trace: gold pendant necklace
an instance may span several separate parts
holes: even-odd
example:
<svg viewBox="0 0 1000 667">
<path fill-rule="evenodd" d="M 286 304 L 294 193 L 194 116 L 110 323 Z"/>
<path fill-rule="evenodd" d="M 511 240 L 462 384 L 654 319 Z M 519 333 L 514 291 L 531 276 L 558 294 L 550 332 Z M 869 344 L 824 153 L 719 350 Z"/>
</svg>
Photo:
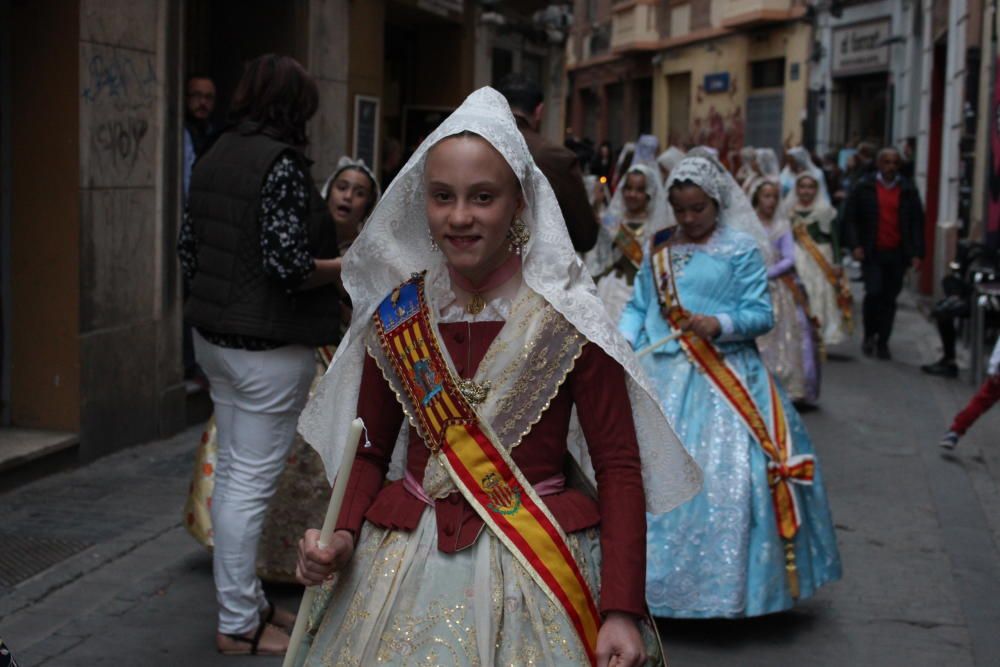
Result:
<svg viewBox="0 0 1000 667">
<path fill-rule="evenodd" d="M 466 312 L 471 315 L 479 315 L 485 308 L 486 303 L 484 297 L 479 292 L 472 295 L 470 300 L 465 307 Z"/>
<path fill-rule="evenodd" d="M 483 403 L 487 398 L 492 385 L 488 382 L 478 383 L 471 379 L 459 379 L 458 384 L 458 389 L 470 404 L 475 407 Z M 471 372 L 471 354 L 472 340 L 471 323 L 467 322 L 468 332 L 467 364 L 466 365 L 467 372 Z M 481 295 L 475 295 L 478 299 L 482 300 Z M 485 306 L 480 306 L 478 313 Z"/>
<path fill-rule="evenodd" d="M 474 406 L 481 405 L 487 398 L 492 385 L 488 382 L 478 383 L 471 379 L 461 379 L 458 384 L 459 390 L 470 404 Z"/>
</svg>

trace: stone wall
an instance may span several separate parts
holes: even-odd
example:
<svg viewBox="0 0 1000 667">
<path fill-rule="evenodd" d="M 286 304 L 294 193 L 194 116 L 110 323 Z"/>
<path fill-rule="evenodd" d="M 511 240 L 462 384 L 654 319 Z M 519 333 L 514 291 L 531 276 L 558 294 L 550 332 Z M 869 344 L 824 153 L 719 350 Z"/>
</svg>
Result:
<svg viewBox="0 0 1000 667">
<path fill-rule="evenodd" d="M 175 124 L 167 115 L 176 109 L 177 99 L 167 99 L 170 72 L 175 72 L 175 64 L 167 62 L 166 51 L 175 32 L 168 4 L 154 0 L 80 0 L 80 257 L 81 411 L 81 455 L 88 459 L 171 431 L 182 426 L 184 397 L 179 342 L 179 308 L 176 285 L 172 238 L 176 225 L 176 153 L 179 140 Z"/>
<path fill-rule="evenodd" d="M 305 66 L 315 79 L 319 89 L 320 101 L 319 110 L 308 127 L 310 143 L 308 154 L 314 162 L 312 176 L 320 186 L 332 172 L 339 158 L 350 150 L 347 134 L 347 120 L 354 107 L 349 108 L 348 91 L 348 28 L 350 20 L 348 0 L 309 0 L 308 35 L 308 54 Z"/>
</svg>

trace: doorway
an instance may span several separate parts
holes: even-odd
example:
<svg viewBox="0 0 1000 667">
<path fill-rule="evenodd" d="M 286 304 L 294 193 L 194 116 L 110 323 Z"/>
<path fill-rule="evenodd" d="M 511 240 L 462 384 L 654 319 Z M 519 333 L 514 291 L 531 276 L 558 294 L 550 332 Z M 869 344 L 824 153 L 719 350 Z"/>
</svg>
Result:
<svg viewBox="0 0 1000 667">
<path fill-rule="evenodd" d="M 2 0 L 0 7 L 0 223 L 0 286 L 2 403 L 0 438 L 0 469 L 76 443 L 80 424 L 80 229 L 79 84 L 80 52 L 79 3 L 59 0 L 20 1 Z"/>
<path fill-rule="evenodd" d="M 833 116 L 840 122 L 835 122 L 835 126 L 839 126 L 839 136 L 833 136 L 831 143 L 839 146 L 854 145 L 860 141 L 870 142 L 878 146 L 886 145 L 890 138 L 888 125 L 890 97 L 888 76 L 885 72 L 860 76 L 837 78 L 834 82 L 834 103 Z"/>
<path fill-rule="evenodd" d="M 691 89 L 691 73 L 682 73 L 667 76 L 668 108 L 668 145 L 685 146 L 688 142 L 690 135 Z"/>
</svg>

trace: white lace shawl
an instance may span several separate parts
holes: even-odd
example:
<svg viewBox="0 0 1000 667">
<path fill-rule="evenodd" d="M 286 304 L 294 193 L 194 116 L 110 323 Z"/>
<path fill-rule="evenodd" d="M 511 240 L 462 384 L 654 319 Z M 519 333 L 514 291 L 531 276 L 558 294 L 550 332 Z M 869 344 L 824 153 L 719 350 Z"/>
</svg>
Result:
<svg viewBox="0 0 1000 667">
<path fill-rule="evenodd" d="M 633 351 L 607 314 L 596 293 L 594 283 L 573 248 L 553 190 L 534 162 L 504 98 L 492 88 L 482 88 L 474 93 L 422 143 L 389 187 L 344 259 L 343 281 L 354 305 L 353 321 L 328 370 L 302 414 L 298 431 L 321 454 L 331 483 L 340 467 L 345 436 L 351 421 L 355 418 L 367 338 L 374 310 L 390 291 L 415 273 L 443 263 L 442 254 L 433 252 L 428 239 L 423 176 L 427 151 L 444 138 L 466 131 L 481 135 L 504 157 L 520 181 L 527 205 L 521 217 L 532 235 L 523 252 L 523 281 L 564 316 L 587 340 L 597 345 L 624 367 L 640 451 L 648 512 L 664 513 L 693 496 L 701 487 L 701 471 L 683 447 L 664 415 L 653 387 L 640 368 Z M 584 472 L 594 482 L 593 472 L 585 444 L 571 441 L 570 449 Z"/>
<path fill-rule="evenodd" d="M 671 187 L 679 183 L 691 183 L 702 189 L 718 205 L 719 211 L 718 225 L 749 235 L 755 242 L 766 263 L 773 252 L 767 232 L 759 220 L 747 196 L 726 169 L 718 162 L 700 154 L 693 156 L 689 154 L 671 173 L 667 186 L 668 196 Z"/>
</svg>

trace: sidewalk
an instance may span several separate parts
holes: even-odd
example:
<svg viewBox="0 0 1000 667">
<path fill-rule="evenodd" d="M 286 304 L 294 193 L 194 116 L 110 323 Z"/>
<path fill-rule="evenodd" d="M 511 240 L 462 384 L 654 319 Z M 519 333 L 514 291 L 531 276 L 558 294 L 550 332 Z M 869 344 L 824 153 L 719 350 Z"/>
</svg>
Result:
<svg viewBox="0 0 1000 667">
<path fill-rule="evenodd" d="M 0 633 L 23 667 L 75 665 L 257 665 L 281 665 L 278 658 L 225 658 L 214 651 L 215 608 L 210 554 L 189 537 L 181 522 L 181 513 L 190 478 L 194 452 L 201 430 L 194 427 L 170 439 L 126 450 L 74 471 L 55 475 L 0 496 L 0 513 L 4 518 L 0 539 L 5 551 L 0 557 L 0 583 L 30 569 L 34 560 L 42 566 L 54 543 L 65 545 L 56 555 L 68 557 L 35 576 L 13 586 L 0 587 Z M 275 599 L 294 609 L 298 592 L 291 588 L 277 589 Z"/>
<path fill-rule="evenodd" d="M 948 421 L 974 392 L 968 383 L 924 376 L 918 366 L 936 357 L 934 330 L 906 299 L 901 309 L 890 363 L 861 357 L 857 340 L 845 345 L 826 366 L 820 409 L 804 415 L 823 464 L 844 561 L 844 578 L 790 613 L 746 621 L 666 622 L 662 625 L 671 666 L 747 667 L 800 664 L 812 667 L 966 667 L 996 665 L 1000 642 L 1000 408 L 985 416 L 951 455 L 935 446 Z M 85 665 L 154 666 L 277 666 L 280 658 L 223 658 L 214 651 L 215 608 L 209 554 L 186 534 L 180 519 L 200 429 L 191 429 L 173 438 L 128 450 L 76 470 L 55 475 L 0 495 L 0 545 L 0 634 L 24 667 Z M 291 609 L 298 605 L 296 589 L 275 590 L 278 601 Z M 11 581 L 31 569 L 39 571 L 22 582 Z"/>
</svg>

